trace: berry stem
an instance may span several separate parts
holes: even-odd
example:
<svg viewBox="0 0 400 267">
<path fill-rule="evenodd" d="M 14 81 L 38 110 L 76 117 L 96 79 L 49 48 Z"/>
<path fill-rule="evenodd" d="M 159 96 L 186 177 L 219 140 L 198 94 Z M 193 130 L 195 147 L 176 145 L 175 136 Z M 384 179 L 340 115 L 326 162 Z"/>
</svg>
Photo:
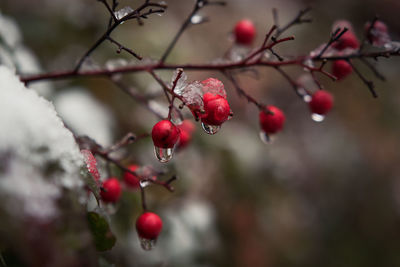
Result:
<svg viewBox="0 0 400 267">
<path fill-rule="evenodd" d="M 369 80 L 367 80 L 364 76 L 354 65 L 350 60 L 346 61 L 350 64 L 354 71 L 357 75 L 363 82 L 368 88 L 374 98 L 377 98 L 378 96 L 375 90 L 375 87 L 373 82 Z"/>
<path fill-rule="evenodd" d="M 168 46 L 161 58 L 159 62 L 161 63 L 165 62 L 170 53 L 185 30 L 191 25 L 191 21 L 192 17 L 196 15 L 200 9 L 201 10 L 204 7 L 211 4 L 218 5 L 225 5 L 226 3 L 221 1 L 219 2 L 212 2 L 201 0 L 197 0 L 191 12 L 183 23 L 178 31 Z"/>
</svg>

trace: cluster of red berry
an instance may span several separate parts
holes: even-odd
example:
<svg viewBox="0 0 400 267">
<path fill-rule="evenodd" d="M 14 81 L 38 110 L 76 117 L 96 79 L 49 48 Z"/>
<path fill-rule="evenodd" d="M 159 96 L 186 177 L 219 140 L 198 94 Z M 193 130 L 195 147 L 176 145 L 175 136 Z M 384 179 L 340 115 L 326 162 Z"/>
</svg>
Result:
<svg viewBox="0 0 400 267">
<path fill-rule="evenodd" d="M 223 88 L 222 82 L 214 78 L 210 78 L 201 82 L 204 89 L 202 97 L 202 106 L 188 106 L 195 117 L 201 121 L 204 127 L 219 127 L 230 118 L 231 113 L 231 109 L 225 94 L 218 93 L 219 88 Z M 165 119 L 158 122 L 153 126 L 151 134 L 157 157 L 160 162 L 166 162 L 171 159 L 174 148 L 182 149 L 190 143 L 194 129 L 194 124 L 189 120 L 184 120 L 182 124 L 176 125 L 169 119 Z M 160 233 L 162 226 L 162 220 L 157 214 L 145 211 L 136 221 L 136 228 L 144 249 L 150 249 Z M 268 137 L 282 130 L 286 119 L 283 111 L 274 105 L 260 107 L 259 118 L 260 126 L 263 134 Z M 313 116 L 323 117 L 330 111 L 333 106 L 333 97 L 329 92 L 320 89 L 309 95 L 305 99 Z M 239 45 L 246 46 L 250 46 L 253 42 L 256 36 L 256 30 L 254 24 L 249 20 L 240 20 L 234 28 L 235 42 Z M 338 55 L 347 49 L 357 49 L 361 46 L 351 27 L 348 22 L 343 22 L 348 30 L 331 46 L 337 51 Z M 113 203 L 117 202 L 120 197 L 122 188 L 118 178 L 112 177 L 102 183 L 101 197 L 104 202 Z M 352 67 L 348 60 L 335 60 L 332 66 L 332 74 L 341 80 L 352 72 Z M 381 41 L 377 38 L 383 38 L 382 32 L 387 32 L 386 25 L 380 22 L 375 22 L 373 30 L 368 29 L 369 35 L 367 35 L 371 43 Z M 127 187 L 136 189 L 140 187 L 140 178 L 129 172 L 124 172 L 123 179 Z M 132 165 L 127 168 L 133 172 L 137 171 L 138 165 Z M 207 133 L 214 134 L 211 130 Z"/>
<path fill-rule="evenodd" d="M 151 249 L 155 242 L 162 228 L 162 221 L 160 217 L 156 214 L 152 212 L 145 211 L 138 218 L 136 222 L 136 227 L 138 235 L 141 240 L 142 247 L 147 250 Z M 120 198 L 122 191 L 122 187 L 120 181 L 115 177 L 111 177 L 104 181 L 101 188 L 100 195 L 103 202 L 110 203 L 116 203 Z M 130 172 L 124 172 L 123 177 L 124 182 L 126 186 L 132 189 L 138 189 L 140 186 L 140 179 L 135 175 Z M 131 171 L 134 172 L 138 170 L 139 166 L 135 165 L 131 165 L 127 168 Z"/>
<path fill-rule="evenodd" d="M 282 110 L 275 106 L 271 105 L 263 108 L 259 114 L 260 125 L 263 132 L 267 135 L 274 134 L 282 130 L 286 118 Z M 333 105 L 333 97 L 328 91 L 319 90 L 313 94 L 309 103 L 309 107 L 312 113 L 315 114 L 323 115 L 327 114 Z M 244 19 L 237 23 L 234 29 L 235 41 L 241 45 L 251 45 L 255 39 L 256 31 L 254 24 L 249 19 Z M 349 74 L 347 68 L 349 65 L 351 73 L 351 66 L 345 61 L 336 61 L 337 66 L 333 68 L 340 72 L 340 79 Z M 343 47 L 354 46 L 354 39 L 358 47 L 358 42 L 350 31 L 347 35 L 341 37 L 346 39 L 342 45 L 342 43 L 338 46 Z M 343 62 L 346 64 L 343 67 Z"/>
</svg>

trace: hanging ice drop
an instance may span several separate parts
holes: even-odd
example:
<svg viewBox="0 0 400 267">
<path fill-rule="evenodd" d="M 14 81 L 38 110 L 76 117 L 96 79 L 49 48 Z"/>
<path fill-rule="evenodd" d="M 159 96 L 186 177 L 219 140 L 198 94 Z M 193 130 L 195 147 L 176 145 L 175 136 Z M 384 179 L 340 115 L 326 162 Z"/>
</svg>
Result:
<svg viewBox="0 0 400 267">
<path fill-rule="evenodd" d="M 322 122 L 325 118 L 325 116 L 320 114 L 314 113 L 311 115 L 312 120 L 316 122 Z"/>
<path fill-rule="evenodd" d="M 213 135 L 215 134 L 220 130 L 221 126 L 217 125 L 210 125 L 203 123 L 202 122 L 202 127 L 204 131 L 208 134 Z"/>
<path fill-rule="evenodd" d="M 173 148 L 163 148 L 157 147 L 155 146 L 154 148 L 155 154 L 157 158 L 161 163 L 165 163 L 171 160 L 173 155 Z"/>
</svg>

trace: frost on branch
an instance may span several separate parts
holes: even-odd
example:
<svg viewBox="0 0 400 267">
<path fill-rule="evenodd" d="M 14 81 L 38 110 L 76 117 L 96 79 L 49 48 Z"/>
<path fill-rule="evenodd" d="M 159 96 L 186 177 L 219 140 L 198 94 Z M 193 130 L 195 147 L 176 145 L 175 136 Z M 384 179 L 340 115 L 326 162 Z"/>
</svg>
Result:
<svg viewBox="0 0 400 267">
<path fill-rule="evenodd" d="M 213 95 L 217 95 L 221 96 L 226 99 L 226 92 L 223 83 L 217 79 L 211 78 L 205 80 L 201 82 L 197 81 L 187 83 L 187 75 L 181 69 L 177 69 L 174 73 L 171 80 L 171 87 L 174 87 L 174 93 L 182 97 L 182 99 L 185 104 L 191 111 L 197 119 L 204 108 L 203 95 L 207 93 L 211 93 Z M 177 81 L 178 75 L 180 75 L 179 79 Z M 176 80 L 176 86 L 173 85 Z"/>
</svg>

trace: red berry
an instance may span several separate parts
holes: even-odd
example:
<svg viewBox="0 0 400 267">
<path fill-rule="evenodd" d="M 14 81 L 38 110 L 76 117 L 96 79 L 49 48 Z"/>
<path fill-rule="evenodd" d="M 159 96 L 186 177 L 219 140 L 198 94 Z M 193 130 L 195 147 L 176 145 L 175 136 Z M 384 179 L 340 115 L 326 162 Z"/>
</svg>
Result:
<svg viewBox="0 0 400 267">
<path fill-rule="evenodd" d="M 312 97 L 311 101 L 309 102 L 309 106 L 312 113 L 323 115 L 329 112 L 333 106 L 333 95 L 328 92 L 323 90 L 319 90 L 313 94 Z"/>
<path fill-rule="evenodd" d="M 152 139 L 155 146 L 161 148 L 172 148 L 178 142 L 180 133 L 179 134 L 179 129 L 171 122 L 168 120 L 162 120 L 153 126 L 152 133 Z"/>
<path fill-rule="evenodd" d="M 340 80 L 352 73 L 352 66 L 345 60 L 337 60 L 333 62 L 332 68 L 332 72 L 335 77 L 337 77 L 338 80 Z"/>
<path fill-rule="evenodd" d="M 140 184 L 140 179 L 136 176 L 133 174 L 129 172 L 124 172 L 123 177 L 124 180 L 127 185 L 132 188 L 139 188 Z M 132 171 L 136 171 L 139 167 L 136 165 L 131 165 L 127 168 Z"/>
<path fill-rule="evenodd" d="M 377 22 L 376 20 L 373 26 L 373 30 L 376 30 L 382 32 L 388 32 L 388 29 L 386 24 L 381 21 L 377 20 Z M 367 32 L 371 24 L 370 22 L 367 22 L 365 26 L 365 29 Z"/>
<path fill-rule="evenodd" d="M 235 39 L 237 43 L 245 45 L 250 45 L 253 41 L 255 37 L 256 31 L 255 27 L 252 21 L 251 21 L 247 19 L 243 19 L 236 24 L 234 29 Z"/>
<path fill-rule="evenodd" d="M 214 95 L 211 93 L 205 93 L 203 96 L 204 109 L 205 113 L 201 115 L 201 119 L 203 123 L 210 125 L 220 125 L 226 121 L 229 117 L 230 113 L 231 113 L 229 104 L 227 100 L 223 97 L 219 95 Z"/>
<path fill-rule="evenodd" d="M 263 131 L 268 134 L 273 134 L 282 130 L 285 120 L 285 116 L 283 112 L 278 108 L 274 106 L 267 106 L 265 110 L 260 111 L 259 115 L 260 125 Z M 273 113 L 273 114 L 267 112 L 267 110 Z"/>
<path fill-rule="evenodd" d="M 117 178 L 113 177 L 112 177 L 103 182 L 102 187 L 103 187 L 101 191 L 100 192 L 101 197 L 104 202 L 117 202 L 121 194 L 121 187 L 120 183 Z"/>
<path fill-rule="evenodd" d="M 145 212 L 137 219 L 136 223 L 136 227 L 139 237 L 152 240 L 157 239 L 157 238 L 160 233 L 162 229 L 162 224 L 163 224 L 161 219 L 157 214 L 150 212 Z"/>
<path fill-rule="evenodd" d="M 386 24 L 381 21 L 377 20 L 379 21 L 375 21 L 375 22 L 372 29 L 370 31 L 370 27 L 371 23 L 367 22 L 365 25 L 365 32 L 367 36 L 369 42 L 375 45 L 381 46 L 390 41 L 390 38 L 388 33 L 388 29 L 386 25 Z"/>
<path fill-rule="evenodd" d="M 192 134 L 195 128 L 195 125 L 189 120 L 184 120 L 182 124 L 177 126 L 180 130 L 180 137 L 178 145 L 178 148 L 181 149 L 185 147 L 190 143 L 192 136 Z"/>
<path fill-rule="evenodd" d="M 351 48 L 355 49 L 359 48 L 360 45 L 358 40 L 354 33 L 352 31 L 348 30 L 335 42 L 334 42 L 332 46 L 338 50 L 343 50 L 347 48 Z"/>
</svg>

